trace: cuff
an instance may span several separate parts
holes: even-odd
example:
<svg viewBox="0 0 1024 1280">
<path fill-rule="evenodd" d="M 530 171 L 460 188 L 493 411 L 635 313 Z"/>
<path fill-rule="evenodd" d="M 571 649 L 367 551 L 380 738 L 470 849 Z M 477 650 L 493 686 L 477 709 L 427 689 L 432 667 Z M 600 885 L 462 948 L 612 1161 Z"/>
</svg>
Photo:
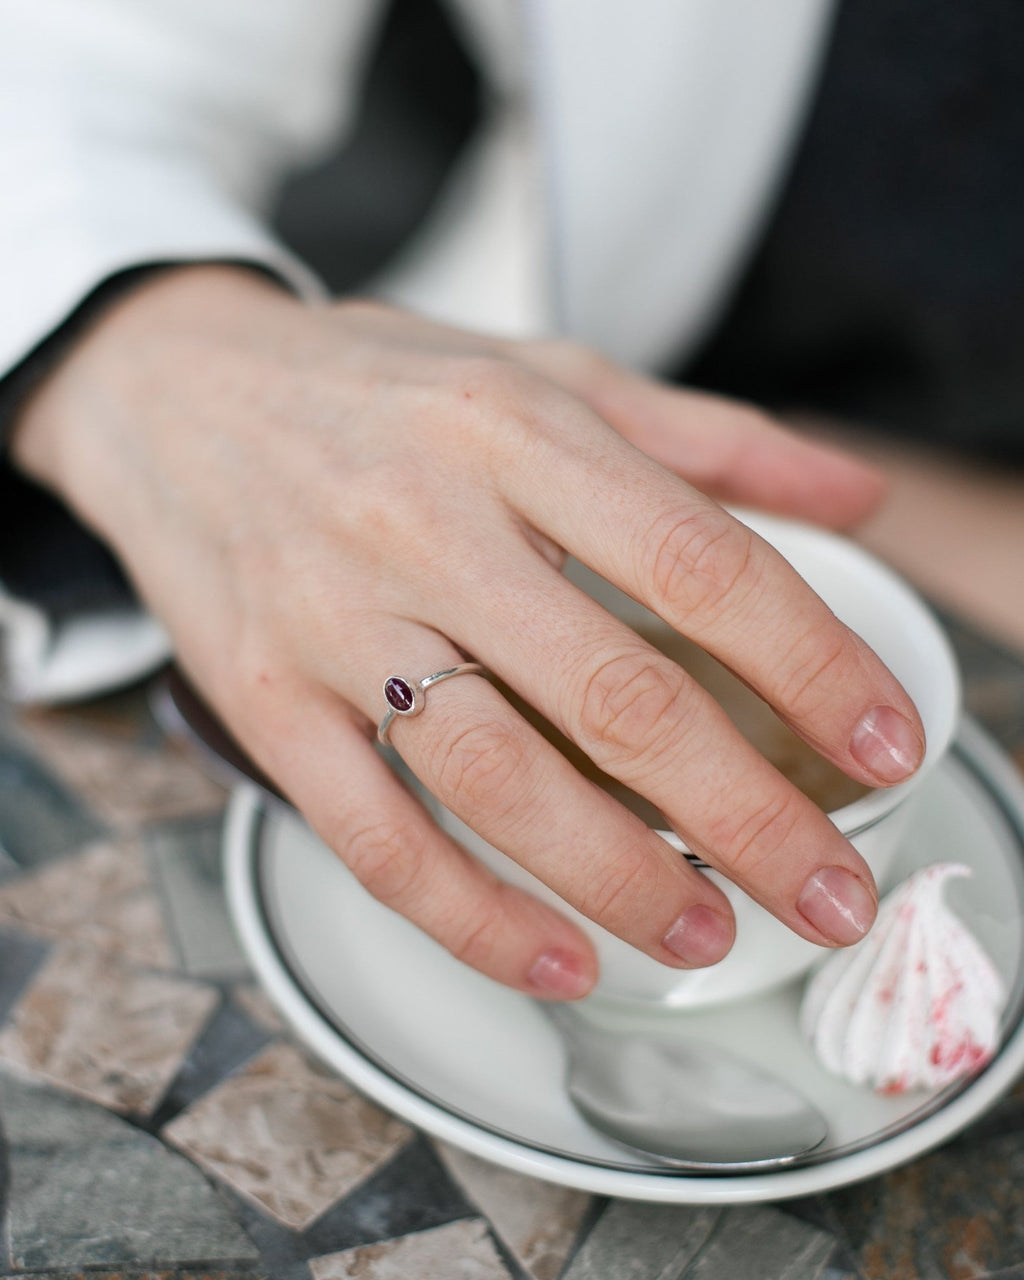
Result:
<svg viewBox="0 0 1024 1280">
<path fill-rule="evenodd" d="M 152 617 L 138 609 L 113 608 L 56 621 L 34 606 L 15 599 L 0 589 L 0 692 L 11 701 L 23 703 L 52 703 L 92 696 L 129 683 L 153 672 L 170 657 L 170 644 L 165 632 Z"/>
</svg>

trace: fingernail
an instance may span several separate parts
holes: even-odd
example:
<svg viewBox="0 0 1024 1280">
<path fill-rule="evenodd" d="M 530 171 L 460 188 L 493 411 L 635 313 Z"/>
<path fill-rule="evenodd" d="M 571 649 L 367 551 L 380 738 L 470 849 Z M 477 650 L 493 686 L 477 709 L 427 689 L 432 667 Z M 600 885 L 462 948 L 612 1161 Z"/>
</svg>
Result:
<svg viewBox="0 0 1024 1280">
<path fill-rule="evenodd" d="M 860 940 L 872 925 L 877 909 L 877 902 L 872 892 L 855 876 L 844 868 L 837 866 L 821 868 L 807 880 L 797 901 L 797 908 L 807 921 L 828 938 L 839 945 L 849 945 Z"/>
<path fill-rule="evenodd" d="M 589 967 L 581 957 L 562 949 L 553 949 L 543 953 L 537 958 L 527 974 L 528 983 L 541 995 L 563 999 L 577 999 L 587 994 L 593 984 Z"/>
<path fill-rule="evenodd" d="M 925 745 L 921 735 L 909 721 L 892 707 L 878 705 L 866 714 L 853 732 L 850 742 L 850 754 L 883 783 L 895 783 L 911 775 L 920 765 L 924 757 Z"/>
<path fill-rule="evenodd" d="M 661 945 L 692 967 L 703 967 L 716 963 L 724 957 L 732 946 L 734 931 L 732 921 L 704 905 L 695 905 L 680 915 L 663 937 Z"/>
</svg>

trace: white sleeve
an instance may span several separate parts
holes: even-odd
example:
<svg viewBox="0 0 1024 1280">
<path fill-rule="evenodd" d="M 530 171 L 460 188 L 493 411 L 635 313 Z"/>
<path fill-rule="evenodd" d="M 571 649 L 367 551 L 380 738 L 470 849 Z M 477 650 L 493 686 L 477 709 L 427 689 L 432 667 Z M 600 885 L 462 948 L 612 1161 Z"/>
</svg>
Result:
<svg viewBox="0 0 1024 1280">
<path fill-rule="evenodd" d="M 263 218 L 269 199 L 288 170 L 334 143 L 351 117 L 379 11 L 379 0 L 0 0 L 0 377 L 14 367 L 113 273 L 145 263 L 228 259 L 264 265 L 302 293 L 318 292 L 318 281 L 268 232 Z M 0 690 L 19 701 L 52 701 L 88 695 L 138 677 L 167 657 L 168 642 L 157 622 L 140 611 L 123 608 L 53 620 L 0 585 Z"/>
<path fill-rule="evenodd" d="M 317 280 L 267 230 L 262 220 L 268 201 L 287 171 L 334 141 L 350 117 L 379 9 L 378 0 L 0 0 L 0 374 L 14 366 L 107 277 L 124 268 L 150 262 L 227 259 L 263 264 L 303 293 L 317 290 Z"/>
</svg>

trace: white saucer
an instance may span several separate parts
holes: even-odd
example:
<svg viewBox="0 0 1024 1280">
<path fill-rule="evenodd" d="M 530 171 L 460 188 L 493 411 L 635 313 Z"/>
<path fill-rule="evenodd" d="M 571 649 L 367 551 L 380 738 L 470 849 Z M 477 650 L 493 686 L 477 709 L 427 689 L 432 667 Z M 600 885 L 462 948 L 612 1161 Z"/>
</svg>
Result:
<svg viewBox="0 0 1024 1280">
<path fill-rule="evenodd" d="M 928 782 L 918 827 L 898 856 L 893 881 L 930 862 L 952 858 L 972 866 L 974 876 L 950 886 L 949 901 L 987 947 L 1011 991 L 1003 1045 L 993 1062 L 976 1079 L 941 1092 L 881 1098 L 831 1077 L 819 1066 L 797 1031 L 798 983 L 753 1000 L 695 1013 L 615 1014 L 624 1025 L 686 1028 L 752 1056 L 802 1089 L 830 1119 L 830 1139 L 810 1161 L 771 1173 L 710 1177 L 681 1175 L 628 1154 L 590 1129 L 576 1114 L 562 1090 L 562 1053 L 555 1032 L 531 1001 L 461 966 L 406 921 L 374 902 L 294 812 L 249 786 L 234 793 L 225 834 L 228 893 L 236 928 L 260 979 L 302 1040 L 353 1086 L 408 1122 L 493 1162 L 526 1174 L 599 1194 L 685 1204 L 753 1202 L 809 1195 L 878 1174 L 934 1147 L 967 1125 L 1007 1090 L 1024 1067 L 1024 788 L 1015 768 L 975 724 L 966 723 L 952 755 Z"/>
</svg>

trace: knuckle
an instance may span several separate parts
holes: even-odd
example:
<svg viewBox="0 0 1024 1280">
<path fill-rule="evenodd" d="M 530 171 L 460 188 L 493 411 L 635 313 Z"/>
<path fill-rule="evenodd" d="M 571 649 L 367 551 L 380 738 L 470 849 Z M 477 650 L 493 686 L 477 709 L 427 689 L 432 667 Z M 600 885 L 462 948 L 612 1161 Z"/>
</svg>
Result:
<svg viewBox="0 0 1024 1280">
<path fill-rule="evenodd" d="M 354 294 L 340 299 L 333 304 L 334 314 L 352 318 L 356 321 L 378 321 L 395 315 L 395 308 L 367 294 Z"/>
<path fill-rule="evenodd" d="M 631 919 L 636 913 L 635 908 L 640 880 L 637 858 L 630 853 L 621 853 L 601 868 L 586 888 L 578 904 L 580 910 L 588 917 L 600 923 L 611 924 Z"/>
<path fill-rule="evenodd" d="M 739 434 L 744 441 L 752 437 L 780 433 L 781 427 L 780 421 L 759 406 L 746 402 L 730 402 L 730 408 Z"/>
<path fill-rule="evenodd" d="M 425 856 L 422 838 L 411 828 L 381 820 L 345 829 L 334 843 L 342 859 L 363 886 L 372 896 L 386 905 L 395 906 L 407 901 L 414 895 L 424 867 Z"/>
<path fill-rule="evenodd" d="M 483 353 L 455 358 L 449 370 L 453 385 L 464 398 L 481 399 L 488 408 L 513 417 L 518 414 L 538 380 L 535 375 L 524 367 L 495 354 Z"/>
<path fill-rule="evenodd" d="M 680 668 L 642 652 L 627 652 L 611 657 L 587 673 L 577 705 L 579 730 L 587 747 L 607 765 L 625 764 L 640 757 L 649 759 L 668 743 L 676 740 L 687 718 L 685 708 L 688 680 Z"/>
<path fill-rule="evenodd" d="M 367 465 L 361 469 L 357 478 L 345 487 L 344 499 L 328 517 L 342 535 L 339 540 L 342 546 L 355 546 L 379 568 L 381 580 L 389 580 L 397 565 L 419 574 L 436 563 L 437 535 L 440 524 L 439 499 L 432 485 L 425 483 L 419 469 L 400 458 L 391 458 Z"/>
<path fill-rule="evenodd" d="M 542 376 L 525 366 L 497 356 L 484 354 L 456 358 L 448 370 L 450 398 L 441 423 L 448 444 L 476 452 L 495 479 L 509 466 L 522 470 L 533 465 L 537 447 L 546 439 L 554 389 Z"/>
<path fill-rule="evenodd" d="M 502 940 L 505 917 L 499 906 L 495 904 L 487 906 L 479 905 L 475 907 L 472 919 L 463 921 L 445 931 L 447 950 L 458 960 L 478 970 L 489 970 L 492 966 Z"/>
<path fill-rule="evenodd" d="M 418 476 L 394 458 L 365 465 L 360 471 L 357 482 L 347 487 L 345 508 L 342 514 L 350 525 L 358 529 L 371 528 L 375 534 L 389 535 L 393 531 L 403 535 L 409 531 L 410 523 L 416 524 L 422 502 Z"/>
<path fill-rule="evenodd" d="M 528 760 L 524 740 L 506 726 L 494 722 L 484 721 L 464 728 L 455 736 L 440 744 L 433 771 L 437 781 L 437 793 L 448 806 L 470 823 L 482 813 L 501 821 L 521 802 L 525 789 L 524 782 L 528 772 Z"/>
<path fill-rule="evenodd" d="M 571 338 L 551 338 L 537 343 L 535 348 L 537 356 L 543 365 L 573 382 L 581 381 L 588 382 L 611 369 L 611 363 L 591 346 Z"/>
<path fill-rule="evenodd" d="M 756 540 L 751 531 L 719 509 L 709 508 L 681 515 L 673 511 L 655 521 L 641 544 L 641 580 L 648 583 L 654 599 L 659 600 L 672 615 L 682 617 L 698 614 L 713 618 L 725 614 L 753 589 L 759 578 L 758 558 L 755 554 Z"/>
<path fill-rule="evenodd" d="M 814 716 L 841 686 L 855 664 L 850 641 L 840 625 L 832 618 L 828 624 L 808 632 L 789 654 L 789 671 L 778 692 L 778 702 L 791 715 L 801 719 Z"/>
<path fill-rule="evenodd" d="M 729 877 L 745 885 L 763 882 L 773 862 L 786 848 L 801 817 L 799 800 L 795 795 L 784 793 L 772 796 L 752 809 L 730 815 L 712 826 L 709 842 L 712 850 L 727 864 Z"/>
</svg>

